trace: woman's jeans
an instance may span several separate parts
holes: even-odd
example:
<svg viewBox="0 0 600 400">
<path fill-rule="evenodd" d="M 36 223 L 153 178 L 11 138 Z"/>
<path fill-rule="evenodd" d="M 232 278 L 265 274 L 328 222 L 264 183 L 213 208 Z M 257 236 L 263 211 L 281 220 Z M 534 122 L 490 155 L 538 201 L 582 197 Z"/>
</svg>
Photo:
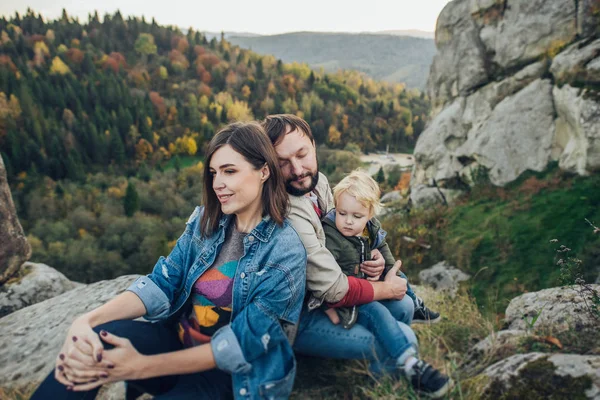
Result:
<svg viewBox="0 0 600 400">
<path fill-rule="evenodd" d="M 143 393 L 151 393 L 155 399 L 204 399 L 208 400 L 217 399 L 232 399 L 232 379 L 230 375 L 223 371 L 216 369 L 200 373 L 166 376 L 127 382 L 127 398 L 134 398 Z M 142 354 L 150 355 L 176 351 L 183 348 L 174 327 L 161 323 L 150 323 L 138 321 L 122 320 L 124 321 L 115 321 L 93 328 L 97 332 L 104 330 L 120 337 L 128 338 L 136 349 Z M 64 399 L 72 400 L 79 399 L 94 399 L 99 388 L 86 392 L 75 392 L 66 390 L 66 386 L 55 380 L 53 370 L 32 396 L 31 400 Z M 109 349 L 114 346 L 104 343 L 105 349 Z"/>
<path fill-rule="evenodd" d="M 416 336 L 410 327 L 414 311 L 414 303 L 410 297 L 406 296 L 401 301 L 395 300 L 376 301 L 359 307 L 359 315 L 357 323 L 350 329 L 344 329 L 341 324 L 334 325 L 321 308 L 309 312 L 305 306 L 302 313 L 294 348 L 297 353 L 306 355 L 329 358 L 346 359 L 366 359 L 370 361 L 370 371 L 377 375 L 396 372 L 409 356 L 417 356 L 418 344 Z"/>
</svg>

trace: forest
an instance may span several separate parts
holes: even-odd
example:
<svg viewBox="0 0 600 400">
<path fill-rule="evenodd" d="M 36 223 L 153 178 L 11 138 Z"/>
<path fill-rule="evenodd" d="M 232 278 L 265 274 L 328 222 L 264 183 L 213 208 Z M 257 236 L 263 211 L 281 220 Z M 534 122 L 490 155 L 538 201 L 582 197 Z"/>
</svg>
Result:
<svg viewBox="0 0 600 400">
<path fill-rule="evenodd" d="M 142 18 L 92 14 L 85 23 L 69 16 L 65 10 L 57 20 L 46 20 L 31 9 L 26 14 L 0 18 L 0 149 L 20 219 L 33 247 L 33 261 L 46 263 L 66 273 L 71 279 L 88 282 L 129 273 L 146 273 L 159 255 L 165 255 L 183 229 L 183 223 L 201 197 L 202 155 L 206 144 L 223 125 L 233 121 L 261 119 L 272 113 L 293 113 L 309 121 L 322 156 L 322 167 L 332 174 L 359 166 L 358 153 L 385 150 L 410 152 L 424 127 L 429 110 L 428 97 L 401 84 L 380 83 L 356 71 L 341 71 L 331 74 L 298 63 L 286 64 L 270 55 L 260 55 L 233 45 L 222 37 L 209 40 L 200 32 L 188 28 L 184 35 L 178 27 L 162 26 Z"/>
</svg>

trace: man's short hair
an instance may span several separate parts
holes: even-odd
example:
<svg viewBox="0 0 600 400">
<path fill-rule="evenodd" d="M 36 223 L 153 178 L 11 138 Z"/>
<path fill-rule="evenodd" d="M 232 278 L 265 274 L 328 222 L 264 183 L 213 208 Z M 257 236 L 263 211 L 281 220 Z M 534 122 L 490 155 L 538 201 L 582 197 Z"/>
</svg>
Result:
<svg viewBox="0 0 600 400">
<path fill-rule="evenodd" d="M 334 200 L 336 207 L 340 197 L 344 192 L 356 198 L 357 201 L 370 211 L 371 217 L 377 214 L 381 209 L 380 196 L 381 192 L 378 184 L 373 178 L 363 171 L 355 170 L 344 178 L 334 187 L 333 192 Z"/>
<path fill-rule="evenodd" d="M 314 144 L 314 138 L 309 125 L 304 119 L 292 114 L 276 114 L 267 116 L 261 124 L 263 128 L 269 137 L 273 145 L 277 146 L 281 141 L 285 135 L 295 130 L 299 131 L 308 137 Z"/>
</svg>

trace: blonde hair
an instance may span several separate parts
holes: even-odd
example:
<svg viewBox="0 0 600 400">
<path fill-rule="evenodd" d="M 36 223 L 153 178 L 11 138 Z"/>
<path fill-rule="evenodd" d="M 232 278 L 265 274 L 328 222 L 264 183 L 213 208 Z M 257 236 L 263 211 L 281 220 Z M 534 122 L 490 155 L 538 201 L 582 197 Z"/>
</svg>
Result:
<svg viewBox="0 0 600 400">
<path fill-rule="evenodd" d="M 359 170 L 355 170 L 340 181 L 333 189 L 334 202 L 337 205 L 340 196 L 344 193 L 346 193 L 356 198 L 356 200 L 369 210 L 371 218 L 381 210 L 382 206 L 379 200 L 381 192 L 378 183 L 366 173 Z"/>
</svg>

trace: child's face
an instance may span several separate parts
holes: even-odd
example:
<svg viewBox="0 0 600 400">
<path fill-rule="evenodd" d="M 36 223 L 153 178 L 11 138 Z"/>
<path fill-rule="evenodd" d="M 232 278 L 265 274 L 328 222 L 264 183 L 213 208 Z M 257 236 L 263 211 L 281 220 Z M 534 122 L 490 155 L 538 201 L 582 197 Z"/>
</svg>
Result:
<svg viewBox="0 0 600 400">
<path fill-rule="evenodd" d="M 364 206 L 352 196 L 344 192 L 338 198 L 336 205 L 336 219 L 335 221 L 337 229 L 345 236 L 357 236 L 361 235 L 366 225 L 370 218 L 370 213 L 368 208 Z"/>
</svg>

